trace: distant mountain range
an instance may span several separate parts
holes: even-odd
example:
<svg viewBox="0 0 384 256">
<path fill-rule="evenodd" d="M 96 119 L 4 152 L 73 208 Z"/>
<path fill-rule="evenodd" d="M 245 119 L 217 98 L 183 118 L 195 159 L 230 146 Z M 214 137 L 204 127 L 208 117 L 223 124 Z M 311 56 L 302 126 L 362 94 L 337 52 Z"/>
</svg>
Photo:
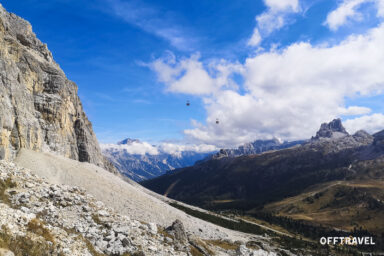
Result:
<svg viewBox="0 0 384 256">
<path fill-rule="evenodd" d="M 148 144 L 143 144 L 140 140 L 128 138 L 114 145 L 102 145 L 102 150 L 104 154 L 115 166 L 122 174 L 137 182 L 157 177 L 163 175 L 168 171 L 194 165 L 196 161 L 197 161 L 205 158 L 213 152 L 182 151 L 173 153 L 169 153 L 158 147 L 151 145 L 148 146 L 153 147 L 151 151 L 143 152 L 133 152 L 129 150 L 129 147 L 133 145 L 148 145 Z"/>
<path fill-rule="evenodd" d="M 303 144 L 323 138 L 335 138 L 344 136 L 348 134 L 342 125 L 340 120 L 335 120 L 328 124 L 323 124 L 317 134 L 309 140 L 287 141 L 282 141 L 276 138 L 265 140 L 256 140 L 252 142 L 244 144 L 235 149 L 221 149 L 217 152 L 199 152 L 191 150 L 181 150 L 173 152 L 169 152 L 161 147 L 144 142 L 137 139 L 127 138 L 115 144 L 102 145 L 102 152 L 113 164 L 119 171 L 123 175 L 137 182 L 155 178 L 163 175 L 176 169 L 192 166 L 196 164 L 200 164 L 207 161 L 228 158 L 233 158 L 241 156 L 247 156 L 299 146 Z"/>
<path fill-rule="evenodd" d="M 334 120 L 330 123 L 322 125 L 316 136 L 299 146 L 268 152 L 263 154 L 245 155 L 237 157 L 217 157 L 218 153 L 209 160 L 190 167 L 180 169 L 166 175 L 142 183 L 147 187 L 161 194 L 167 194 L 175 199 L 206 207 L 213 206 L 212 201 L 229 200 L 238 204 L 245 202 L 251 207 L 282 197 L 300 192 L 305 187 L 321 181 L 327 181 L 338 178 L 341 173 L 335 169 L 341 168 L 370 155 L 375 151 L 368 151 L 374 148 L 375 137 L 361 130 L 353 135 L 349 135 L 342 126 L 340 120 Z M 324 175 L 319 175 L 320 170 L 324 171 Z"/>
<path fill-rule="evenodd" d="M 218 152 L 199 152 L 191 150 L 187 150 L 174 152 L 168 152 L 162 148 L 134 139 L 128 138 L 121 141 L 116 144 L 102 145 L 103 154 L 107 157 L 122 174 L 137 182 L 155 178 L 175 169 L 187 167 L 196 164 L 213 159 L 230 158 L 245 155 L 250 155 L 262 153 L 267 151 L 276 150 L 292 147 L 304 143 L 305 141 L 282 142 L 278 139 L 264 140 L 259 140 L 239 146 L 237 149 L 222 149 Z M 146 148 L 146 150 L 141 150 L 138 147 Z"/>
<path fill-rule="evenodd" d="M 347 133 L 338 118 L 331 122 L 322 124 L 316 135 L 299 146 L 253 155 L 245 155 L 237 157 L 215 157 L 191 167 L 179 169 L 155 179 L 142 182 L 144 186 L 156 192 L 177 200 L 196 205 L 209 209 L 222 210 L 234 209 L 252 213 L 261 211 L 306 221 L 310 219 L 314 222 L 348 230 L 362 227 L 380 235 L 384 230 L 384 225 L 376 225 L 384 220 L 384 194 L 383 190 L 384 170 L 384 131 L 371 135 L 364 131 L 359 131 L 352 135 Z"/>
<path fill-rule="evenodd" d="M 301 144 L 305 142 L 304 140 L 299 141 L 285 142 L 281 142 L 279 139 L 275 138 L 270 140 L 257 140 L 253 142 L 247 143 L 238 147 L 237 149 L 222 149 L 218 152 L 209 156 L 209 157 L 204 160 L 219 159 L 227 157 L 231 158 L 239 156 L 259 154 L 265 152 L 273 150 L 278 150 L 292 147 Z"/>
</svg>

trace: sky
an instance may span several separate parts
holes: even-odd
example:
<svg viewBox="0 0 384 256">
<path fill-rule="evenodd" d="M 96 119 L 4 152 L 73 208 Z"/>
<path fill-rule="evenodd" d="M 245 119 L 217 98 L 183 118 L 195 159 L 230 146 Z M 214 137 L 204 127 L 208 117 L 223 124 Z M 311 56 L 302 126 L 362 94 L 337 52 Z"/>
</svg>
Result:
<svg viewBox="0 0 384 256">
<path fill-rule="evenodd" d="M 283 140 L 307 139 L 315 134 L 321 123 L 340 117 L 350 133 L 363 129 L 373 133 L 384 129 L 384 74 L 384 0 L 195 0 L 191 1 L 165 0 L 48 0 L 0 0 L 4 8 L 30 21 L 39 39 L 47 44 L 55 59 L 66 73 L 69 79 L 77 83 L 81 100 L 100 142 L 106 144 L 115 143 L 126 138 L 135 138 L 147 143 L 146 147 L 156 144 L 186 146 L 199 150 L 235 146 L 258 139 L 279 138 Z"/>
</svg>

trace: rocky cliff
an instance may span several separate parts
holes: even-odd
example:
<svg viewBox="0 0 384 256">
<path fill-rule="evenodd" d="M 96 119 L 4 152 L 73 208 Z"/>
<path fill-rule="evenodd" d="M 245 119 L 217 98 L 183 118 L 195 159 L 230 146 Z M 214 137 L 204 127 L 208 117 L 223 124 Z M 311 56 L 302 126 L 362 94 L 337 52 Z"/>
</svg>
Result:
<svg viewBox="0 0 384 256">
<path fill-rule="evenodd" d="M 66 157 L 84 162 L 88 162 L 111 169 L 114 169 L 103 157 L 91 125 L 84 111 L 77 93 L 78 88 L 75 83 L 69 81 L 59 66 L 54 60 L 46 45 L 36 38 L 29 23 L 16 15 L 7 12 L 0 4 L 0 159 L 12 160 L 21 147 L 37 151 L 48 151 L 55 152 Z"/>
</svg>

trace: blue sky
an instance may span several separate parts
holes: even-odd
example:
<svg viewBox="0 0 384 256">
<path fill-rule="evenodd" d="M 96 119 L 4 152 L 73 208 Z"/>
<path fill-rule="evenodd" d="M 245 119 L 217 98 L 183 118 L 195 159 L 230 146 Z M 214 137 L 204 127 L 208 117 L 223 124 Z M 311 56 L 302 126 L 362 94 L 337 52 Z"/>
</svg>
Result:
<svg viewBox="0 0 384 256">
<path fill-rule="evenodd" d="M 326 0 L 264 0 L 220 0 L 215 1 L 199 0 L 190 1 L 170 0 L 165 1 L 111 0 L 52 0 L 48 1 L 28 0 L 9 0 L 1 3 L 6 9 L 30 21 L 38 37 L 47 44 L 57 61 L 70 79 L 78 83 L 80 96 L 87 114 L 92 122 L 97 136 L 102 143 L 111 143 L 130 137 L 156 143 L 164 140 L 221 146 L 233 146 L 250 140 L 275 136 L 284 139 L 295 139 L 311 136 L 322 122 L 335 117 L 343 118 L 351 132 L 363 127 L 373 132 L 384 126 L 382 87 L 383 83 L 374 67 L 384 59 L 364 48 L 360 55 L 354 50 L 369 45 L 380 47 L 383 0 L 346 0 L 342 1 Z M 350 37 L 360 34 L 367 43 Z M 372 62 L 367 54 L 372 54 L 376 57 Z M 191 107 L 184 106 L 187 100 L 191 101 Z M 215 124 L 216 117 L 220 119 L 220 125 Z M 297 65 L 298 70 L 286 68 Z M 321 62 L 323 56 L 330 56 Z M 313 68 L 320 70 L 313 74 Z M 356 80 L 361 84 L 353 85 Z"/>
</svg>

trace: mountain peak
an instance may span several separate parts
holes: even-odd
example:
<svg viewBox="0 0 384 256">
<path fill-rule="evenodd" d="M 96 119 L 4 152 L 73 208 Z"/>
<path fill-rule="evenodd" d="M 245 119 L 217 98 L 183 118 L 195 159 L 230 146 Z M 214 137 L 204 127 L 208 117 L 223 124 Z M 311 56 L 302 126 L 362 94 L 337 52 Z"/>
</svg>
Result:
<svg viewBox="0 0 384 256">
<path fill-rule="evenodd" d="M 134 143 L 134 142 L 138 143 L 141 141 L 137 139 L 126 138 L 128 139 L 125 139 L 117 143 L 119 145 L 128 145 Z"/>
<path fill-rule="evenodd" d="M 345 130 L 345 129 L 342 124 L 341 119 L 337 118 L 339 119 L 335 119 L 328 123 L 325 123 L 321 124 L 319 131 L 317 132 L 315 137 L 312 138 L 314 139 L 327 138 L 338 138 L 343 137 L 350 134 Z"/>
</svg>

